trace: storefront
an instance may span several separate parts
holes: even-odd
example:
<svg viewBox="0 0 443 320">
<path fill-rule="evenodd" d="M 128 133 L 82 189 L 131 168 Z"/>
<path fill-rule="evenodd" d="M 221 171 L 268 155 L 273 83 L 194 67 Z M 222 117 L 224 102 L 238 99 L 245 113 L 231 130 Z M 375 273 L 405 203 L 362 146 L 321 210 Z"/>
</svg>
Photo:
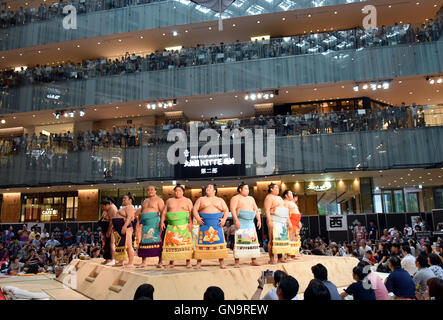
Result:
<svg viewBox="0 0 443 320">
<path fill-rule="evenodd" d="M 78 192 L 63 192 L 59 193 L 47 193 L 25 194 L 21 194 L 21 207 L 20 222 L 43 222 L 66 221 L 76 221 L 78 217 L 78 209 L 79 205 L 78 196 Z"/>
</svg>

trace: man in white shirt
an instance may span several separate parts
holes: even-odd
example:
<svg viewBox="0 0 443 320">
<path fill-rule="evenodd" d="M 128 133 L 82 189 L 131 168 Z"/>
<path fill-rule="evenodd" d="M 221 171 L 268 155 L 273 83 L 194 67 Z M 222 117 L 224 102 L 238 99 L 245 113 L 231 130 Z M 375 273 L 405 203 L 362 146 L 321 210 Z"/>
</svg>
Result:
<svg viewBox="0 0 443 320">
<path fill-rule="evenodd" d="M 358 252 L 359 252 L 359 256 L 363 258 L 364 258 L 367 251 L 371 251 L 372 253 L 372 248 L 368 246 L 364 240 L 361 240 L 360 242 L 360 246 Z"/>
<path fill-rule="evenodd" d="M 277 293 L 278 286 L 282 279 L 287 276 L 287 274 L 280 270 L 278 270 L 274 272 L 274 284 L 273 282 L 274 288 L 270 290 L 269 290 L 261 300 L 279 300 L 279 297 Z M 261 292 L 262 294 L 264 283 L 265 285 L 265 280 L 262 273 L 260 278 L 258 279 L 259 285 L 256 291 L 252 297 L 251 300 L 260 300 Z M 291 299 L 294 300 L 298 300 L 297 295 L 296 295 Z"/>
<path fill-rule="evenodd" d="M 60 245 L 60 242 L 54 238 L 53 234 L 50 239 L 50 240 L 47 241 L 45 247 L 56 247 Z"/>
<path fill-rule="evenodd" d="M 411 249 L 408 244 L 402 246 L 402 250 L 404 257 L 401 261 L 401 267 L 408 272 L 411 276 L 412 278 L 417 271 L 417 269 L 415 261 L 416 260 L 414 256 L 412 256 L 411 251 Z"/>
<path fill-rule="evenodd" d="M 406 223 L 404 228 L 403 230 L 403 234 L 407 237 L 409 238 L 412 237 L 413 233 L 413 229 L 411 228 L 409 224 Z"/>
<path fill-rule="evenodd" d="M 391 228 L 387 231 L 389 232 L 391 237 L 393 238 L 397 237 L 398 231 L 397 227 L 395 226 Z"/>
</svg>

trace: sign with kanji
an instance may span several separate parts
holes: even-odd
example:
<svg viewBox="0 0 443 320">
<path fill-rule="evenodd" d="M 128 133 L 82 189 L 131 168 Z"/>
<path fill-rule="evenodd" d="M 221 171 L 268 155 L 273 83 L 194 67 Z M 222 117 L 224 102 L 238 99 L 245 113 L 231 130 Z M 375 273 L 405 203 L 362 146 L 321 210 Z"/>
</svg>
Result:
<svg viewBox="0 0 443 320">
<path fill-rule="evenodd" d="M 328 215 L 326 217 L 327 231 L 347 231 L 347 216 L 343 215 L 336 215 L 332 216 Z"/>
</svg>

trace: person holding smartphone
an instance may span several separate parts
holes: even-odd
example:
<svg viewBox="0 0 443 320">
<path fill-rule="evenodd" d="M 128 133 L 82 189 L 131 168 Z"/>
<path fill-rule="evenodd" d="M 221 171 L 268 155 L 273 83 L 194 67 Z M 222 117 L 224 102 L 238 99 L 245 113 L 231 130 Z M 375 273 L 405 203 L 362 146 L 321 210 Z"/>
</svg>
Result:
<svg viewBox="0 0 443 320">
<path fill-rule="evenodd" d="M 274 288 L 268 291 L 265 295 L 261 300 L 279 300 L 277 293 L 277 289 L 278 285 L 281 281 L 287 275 L 284 271 L 278 270 L 274 272 L 273 277 L 273 284 Z M 251 300 L 260 300 L 260 298 L 264 288 L 264 285 L 267 283 L 264 271 L 257 281 L 258 281 L 259 284 L 256 291 L 251 298 Z"/>
</svg>

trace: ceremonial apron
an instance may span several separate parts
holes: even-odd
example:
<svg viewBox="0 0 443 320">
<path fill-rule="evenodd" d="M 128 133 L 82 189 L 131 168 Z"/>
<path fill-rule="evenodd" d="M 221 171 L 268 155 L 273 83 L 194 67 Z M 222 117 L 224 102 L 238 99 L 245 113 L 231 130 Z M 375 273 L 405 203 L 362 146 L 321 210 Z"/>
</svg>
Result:
<svg viewBox="0 0 443 320">
<path fill-rule="evenodd" d="M 300 230 L 299 225 L 301 218 L 301 214 L 299 213 L 292 213 L 291 215 L 290 213 L 290 218 L 292 226 L 292 232 L 290 236 L 290 247 L 289 254 L 292 255 L 298 255 L 301 245 L 300 234 L 299 236 Z"/>
<path fill-rule="evenodd" d="M 137 255 L 142 258 L 147 257 L 157 257 L 161 255 L 162 247 L 161 235 L 158 226 L 160 219 L 158 212 L 151 212 L 147 213 L 141 213 L 140 216 L 142 227 L 141 239 L 138 248 Z"/>
<path fill-rule="evenodd" d="M 270 216 L 274 224 L 272 236 L 272 254 L 285 254 L 289 252 L 289 238 L 287 226 L 288 208 L 284 207 L 277 207 L 274 214 Z"/>
<path fill-rule="evenodd" d="M 223 229 L 218 225 L 224 213 L 220 212 L 215 214 L 201 213 L 199 214 L 204 223 L 203 225 L 199 226 L 198 236 L 197 240 L 196 249 L 194 253 L 194 259 L 215 259 L 226 258 L 228 255 L 228 250 L 226 246 Z"/>
<path fill-rule="evenodd" d="M 260 257 L 260 248 L 257 235 L 256 228 L 254 224 L 254 218 L 256 214 L 255 212 L 245 210 L 241 209 L 238 215 L 238 219 L 241 225 L 240 229 L 236 230 L 235 234 L 234 255 L 235 258 L 256 258 Z"/>
<path fill-rule="evenodd" d="M 196 248 L 197 239 L 198 237 L 199 227 L 198 223 L 194 220 L 192 231 L 192 235 L 193 249 L 195 252 Z"/>
<path fill-rule="evenodd" d="M 104 240 L 103 251 L 103 257 L 105 260 L 109 260 L 112 259 L 111 248 L 111 237 L 107 237 L 106 234 L 110 223 L 111 222 L 102 220 L 98 222 L 98 223 L 102 231 Z"/>
<path fill-rule="evenodd" d="M 162 260 L 167 260 L 171 261 L 178 260 L 187 260 L 192 259 L 193 251 L 193 247 L 191 234 L 188 229 L 188 212 L 184 211 L 182 212 L 167 212 L 166 215 L 168 221 L 168 225 L 165 233 L 164 244 L 163 242 Z"/>
<path fill-rule="evenodd" d="M 114 229 L 115 251 L 115 259 L 117 262 L 121 262 L 127 260 L 128 258 L 127 252 L 126 249 L 126 234 L 122 234 L 121 232 L 123 227 L 126 221 L 122 218 L 114 218 L 113 217 L 112 222 Z"/>
</svg>

